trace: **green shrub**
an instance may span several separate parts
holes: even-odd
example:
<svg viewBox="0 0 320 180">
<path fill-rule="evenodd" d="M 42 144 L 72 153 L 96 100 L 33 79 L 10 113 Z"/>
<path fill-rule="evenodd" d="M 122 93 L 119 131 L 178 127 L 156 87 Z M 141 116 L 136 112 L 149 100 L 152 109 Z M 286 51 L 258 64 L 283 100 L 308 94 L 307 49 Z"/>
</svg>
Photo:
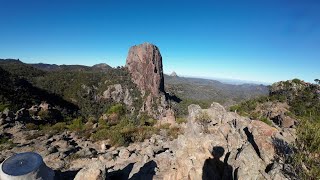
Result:
<svg viewBox="0 0 320 180">
<path fill-rule="evenodd" d="M 96 132 L 91 136 L 94 141 L 96 141 L 108 139 L 109 131 L 109 129 L 105 128 L 103 129 L 101 129 Z"/>
<path fill-rule="evenodd" d="M 156 120 L 152 118 L 146 114 L 142 114 L 139 119 L 139 126 L 146 126 L 144 125 L 148 126 L 152 126 L 156 124 L 157 120 Z"/>
<path fill-rule="evenodd" d="M 88 118 L 88 122 L 97 123 L 98 121 L 96 120 L 98 119 L 93 116 L 91 116 Z"/>
<path fill-rule="evenodd" d="M 270 127 L 272 124 L 272 123 L 270 119 L 266 117 L 262 117 L 261 119 L 260 117 L 260 121 L 261 121 L 269 125 Z"/>
<path fill-rule="evenodd" d="M 38 116 L 42 119 L 40 120 L 50 120 L 51 116 L 50 118 L 49 111 L 47 110 L 42 110 L 38 112 Z"/>
<path fill-rule="evenodd" d="M 155 134 L 159 133 L 159 129 L 158 129 L 154 127 L 146 126 L 141 127 L 135 128 L 135 131 L 133 133 L 132 140 L 135 142 L 141 142 L 152 137 L 153 134 Z"/>
<path fill-rule="evenodd" d="M 161 124 L 159 127 L 159 129 L 169 129 L 171 125 L 170 123 L 163 123 L 165 124 Z"/>
<path fill-rule="evenodd" d="M 176 122 L 179 124 L 186 123 L 187 121 L 187 119 L 182 117 L 178 117 L 177 119 L 176 117 Z"/>
<path fill-rule="evenodd" d="M 7 149 L 10 149 L 14 147 L 15 145 L 9 137 L 4 135 L 0 135 L 0 151 Z"/>
<path fill-rule="evenodd" d="M 102 119 L 104 118 L 99 118 L 98 123 L 98 125 L 99 129 L 108 128 L 109 126 L 106 121 L 107 120 Z"/>
<path fill-rule="evenodd" d="M 8 104 L 4 104 L 0 103 L 0 112 L 4 111 L 5 109 L 10 107 L 10 105 Z"/>
<path fill-rule="evenodd" d="M 302 81 L 299 79 L 296 78 L 291 81 L 297 84 L 300 84 Z"/>
<path fill-rule="evenodd" d="M 122 104 L 117 104 L 113 106 L 107 110 L 107 114 L 109 115 L 114 113 L 119 115 L 121 116 L 125 114 L 125 109 Z"/>
<path fill-rule="evenodd" d="M 134 124 L 134 122 L 128 118 L 122 118 L 120 122 L 117 124 L 113 126 L 108 126 L 100 127 L 98 131 L 91 135 L 91 137 L 94 141 L 103 140 L 109 139 L 111 144 L 117 146 L 126 146 L 133 142 L 142 141 L 145 139 L 149 138 L 154 134 L 159 133 L 158 129 L 152 126 L 144 125 L 140 125 L 138 126 Z"/>
<path fill-rule="evenodd" d="M 79 118 L 77 118 L 73 120 L 71 124 L 67 126 L 68 129 L 72 131 L 80 131 L 84 129 L 84 124 L 81 117 Z"/>
<path fill-rule="evenodd" d="M 305 119 L 301 119 L 300 124 L 297 129 L 297 133 L 298 137 L 296 145 L 297 150 L 293 158 L 293 164 L 301 179 L 318 179 L 320 176 L 320 167 L 319 169 L 320 161 L 320 157 L 319 159 L 320 151 L 320 123 L 315 121 L 310 121 Z M 307 170 L 306 170 L 301 166 L 304 165 Z"/>
<path fill-rule="evenodd" d="M 203 111 L 201 112 L 197 115 L 195 120 L 199 122 L 201 124 L 207 124 L 210 119 L 211 119 L 207 112 Z"/>
<path fill-rule="evenodd" d="M 67 127 L 66 123 L 62 122 L 58 122 L 60 123 L 57 123 L 52 126 L 52 130 L 59 132 L 61 132 L 67 129 Z"/>
</svg>

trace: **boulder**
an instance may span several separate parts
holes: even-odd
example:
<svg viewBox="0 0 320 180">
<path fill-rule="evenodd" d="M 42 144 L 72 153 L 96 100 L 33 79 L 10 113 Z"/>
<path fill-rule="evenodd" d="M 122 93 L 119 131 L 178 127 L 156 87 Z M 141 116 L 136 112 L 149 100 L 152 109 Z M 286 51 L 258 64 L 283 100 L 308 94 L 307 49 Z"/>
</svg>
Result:
<svg viewBox="0 0 320 180">
<path fill-rule="evenodd" d="M 269 164 L 274 160 L 275 152 L 275 151 L 272 138 L 278 133 L 278 130 L 276 128 L 272 127 L 261 121 L 257 121 L 256 120 L 252 121 L 251 126 L 249 126 L 249 130 L 252 134 L 254 143 L 256 144 L 258 149 L 255 150 L 258 151 L 259 155 L 262 159 L 263 159 L 265 163 Z"/>
<path fill-rule="evenodd" d="M 119 152 L 119 158 L 124 159 L 128 159 L 130 155 L 130 153 L 125 147 L 123 150 L 122 148 Z"/>
<path fill-rule="evenodd" d="M 90 163 L 90 164 L 83 168 L 79 171 L 74 179 L 75 180 L 105 180 L 106 178 L 106 169 L 104 165 L 101 162 L 97 161 L 93 162 L 95 163 Z"/>
</svg>

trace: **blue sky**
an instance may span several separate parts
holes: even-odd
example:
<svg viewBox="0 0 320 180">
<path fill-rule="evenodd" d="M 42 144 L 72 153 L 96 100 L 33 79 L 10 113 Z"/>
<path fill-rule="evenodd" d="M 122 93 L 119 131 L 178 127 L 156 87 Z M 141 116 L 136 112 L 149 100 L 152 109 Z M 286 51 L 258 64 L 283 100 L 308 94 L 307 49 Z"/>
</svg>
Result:
<svg viewBox="0 0 320 180">
<path fill-rule="evenodd" d="M 0 0 L 0 58 L 20 58 L 23 62 L 32 63 L 39 62 L 61 64 L 78 64 L 91 65 L 99 63 L 106 63 L 113 66 L 124 65 L 129 47 L 133 45 L 148 42 L 156 44 L 160 49 L 163 57 L 164 71 L 168 73 L 175 71 L 181 75 L 238 79 L 265 82 L 272 82 L 290 79 L 297 77 L 311 82 L 316 78 L 320 78 L 320 9 L 320 2 L 316 0 L 267 0 L 235 1 L 167 0 L 142 1 L 106 0 L 57 0 L 53 1 L 45 0 Z"/>
</svg>

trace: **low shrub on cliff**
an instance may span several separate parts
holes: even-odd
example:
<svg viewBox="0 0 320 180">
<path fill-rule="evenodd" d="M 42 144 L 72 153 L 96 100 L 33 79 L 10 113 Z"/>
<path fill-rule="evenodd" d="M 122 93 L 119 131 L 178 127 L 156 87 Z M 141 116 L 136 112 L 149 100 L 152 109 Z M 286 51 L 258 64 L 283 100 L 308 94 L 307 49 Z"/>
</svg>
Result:
<svg viewBox="0 0 320 180">
<path fill-rule="evenodd" d="M 125 109 L 123 105 L 121 104 L 117 104 L 113 106 L 108 109 L 107 112 L 108 115 L 113 114 L 118 114 L 120 116 L 125 115 Z"/>
<path fill-rule="evenodd" d="M 12 141 L 9 136 L 5 135 L 0 135 L 0 151 L 7 149 L 9 149 L 15 146 L 15 145 Z"/>
<path fill-rule="evenodd" d="M 7 104 L 0 103 L 0 112 L 4 111 L 5 109 L 11 107 L 9 106 L 11 105 Z"/>
<path fill-rule="evenodd" d="M 68 125 L 67 128 L 72 131 L 80 131 L 84 129 L 84 125 L 83 120 L 80 116 L 79 118 L 74 119 L 71 124 Z"/>
<path fill-rule="evenodd" d="M 183 117 L 178 117 L 177 116 L 176 121 L 178 124 L 186 123 L 187 121 L 187 119 Z"/>
<path fill-rule="evenodd" d="M 270 126 L 272 126 L 272 122 L 269 118 L 265 117 L 261 117 L 263 118 L 260 118 L 260 122 L 261 121 L 269 125 Z"/>
<path fill-rule="evenodd" d="M 201 124 L 207 124 L 210 119 L 211 119 L 208 113 L 206 112 L 200 112 L 196 118 L 195 120 L 199 122 Z"/>
</svg>

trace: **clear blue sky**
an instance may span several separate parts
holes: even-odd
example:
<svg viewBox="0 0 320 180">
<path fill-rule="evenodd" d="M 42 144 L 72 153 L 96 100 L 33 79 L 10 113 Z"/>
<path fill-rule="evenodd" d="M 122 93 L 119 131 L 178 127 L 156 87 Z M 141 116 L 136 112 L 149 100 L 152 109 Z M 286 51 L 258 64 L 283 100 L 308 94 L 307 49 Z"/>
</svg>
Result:
<svg viewBox="0 0 320 180">
<path fill-rule="evenodd" d="M 133 45 L 148 42 L 156 44 L 160 49 L 163 57 L 164 71 L 168 73 L 175 71 L 181 75 L 228 78 L 269 82 L 290 79 L 297 77 L 309 81 L 320 77 L 320 0 L 279 0 L 225 1 L 154 0 L 143 1 L 135 0 L 107 0 L 103 1 L 81 0 L 0 0 L 0 58 L 20 58 L 23 62 L 32 63 L 39 62 L 61 64 L 79 64 L 92 65 L 98 63 L 106 63 L 113 66 L 124 65 L 129 47 Z"/>
</svg>

